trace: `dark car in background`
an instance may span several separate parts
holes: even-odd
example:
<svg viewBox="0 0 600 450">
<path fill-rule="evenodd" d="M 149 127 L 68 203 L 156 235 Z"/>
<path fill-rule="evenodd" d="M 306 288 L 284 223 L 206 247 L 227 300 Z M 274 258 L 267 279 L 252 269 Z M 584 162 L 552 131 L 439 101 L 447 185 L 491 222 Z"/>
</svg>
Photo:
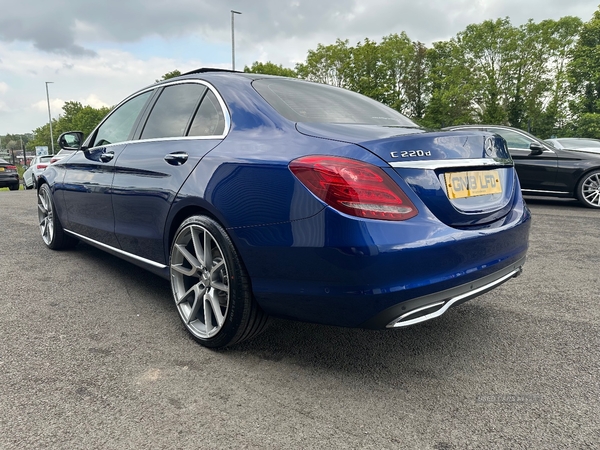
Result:
<svg viewBox="0 0 600 450">
<path fill-rule="evenodd" d="M 600 208 L 600 154 L 562 149 L 557 148 L 522 130 L 506 126 L 488 125 L 462 125 L 444 128 L 444 130 L 472 131 L 477 130 L 498 134 L 506 140 L 509 151 L 514 161 L 523 193 L 534 195 L 578 198 L 583 205 L 592 208 Z"/>
<path fill-rule="evenodd" d="M 39 227 L 46 246 L 58 250 L 84 241 L 170 280 L 174 302 L 185 327 L 198 342 L 208 347 L 221 347 L 248 339 L 263 330 L 270 316 L 334 325 L 378 329 L 403 327 L 438 317 L 451 307 L 493 289 L 521 272 L 528 245 L 530 214 L 523 201 L 512 160 L 501 137 L 479 131 L 453 132 L 426 132 L 401 114 L 371 99 L 340 88 L 287 78 L 202 69 L 141 89 L 116 106 L 84 142 L 81 132 L 64 133 L 59 139 L 60 146 L 75 153 L 49 166 L 40 178 L 38 196 Z"/>
<path fill-rule="evenodd" d="M 11 190 L 19 190 L 19 177 L 17 167 L 5 160 L 0 158 L 0 188 L 7 187 Z"/>
</svg>

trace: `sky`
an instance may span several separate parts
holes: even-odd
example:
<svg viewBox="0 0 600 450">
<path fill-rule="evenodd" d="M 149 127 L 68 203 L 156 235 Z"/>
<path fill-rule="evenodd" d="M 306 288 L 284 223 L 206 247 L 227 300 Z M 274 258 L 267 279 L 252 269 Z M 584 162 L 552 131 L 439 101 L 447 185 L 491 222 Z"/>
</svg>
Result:
<svg viewBox="0 0 600 450">
<path fill-rule="evenodd" d="M 201 67 L 231 68 L 231 10 L 239 11 L 234 23 L 235 37 L 236 69 L 240 70 L 256 61 L 270 61 L 290 68 L 305 60 L 308 51 L 320 45 L 334 44 L 337 38 L 348 39 L 351 46 L 367 38 L 379 42 L 383 36 L 405 31 L 411 40 L 428 44 L 453 37 L 471 23 L 507 17 L 517 26 L 532 18 L 535 22 L 575 15 L 588 22 L 599 6 L 598 0 L 429 0 L 82 0 L 0 0 L 0 135 L 28 133 L 48 122 L 47 85 L 52 117 L 57 118 L 65 101 L 76 101 L 95 107 L 112 106 L 133 92 L 153 83 L 163 75 L 176 69 L 185 72 Z"/>
</svg>

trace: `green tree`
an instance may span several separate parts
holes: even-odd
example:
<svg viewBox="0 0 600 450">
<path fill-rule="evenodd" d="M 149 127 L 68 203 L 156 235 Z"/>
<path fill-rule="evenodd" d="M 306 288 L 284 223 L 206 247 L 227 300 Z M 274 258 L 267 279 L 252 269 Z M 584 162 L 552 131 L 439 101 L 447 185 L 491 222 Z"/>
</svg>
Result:
<svg viewBox="0 0 600 450">
<path fill-rule="evenodd" d="M 387 96 L 386 87 L 386 76 L 385 69 L 381 62 L 380 48 L 375 41 L 366 38 L 363 42 L 357 43 L 356 47 L 348 47 L 348 53 L 349 59 L 344 68 L 345 87 L 354 91 L 370 97 L 381 102 L 385 102 Z"/>
<path fill-rule="evenodd" d="M 162 76 L 160 79 L 155 80 L 156 83 L 163 81 L 180 76 L 181 76 L 181 72 L 178 70 L 176 69 L 163 75 Z"/>
<path fill-rule="evenodd" d="M 351 51 L 348 40 L 344 41 L 337 39 L 335 44 L 326 46 L 318 44 L 317 49 L 308 51 L 306 62 L 297 64 L 295 68 L 298 77 L 312 81 L 328 84 L 339 87 L 346 87 L 348 84 L 348 71 L 351 58 Z"/>
<path fill-rule="evenodd" d="M 597 136 L 595 124 L 600 123 L 600 7 L 595 12 L 591 20 L 583 24 L 578 40 L 573 50 L 573 55 L 568 67 L 568 74 L 570 82 L 571 92 L 574 97 L 570 104 L 571 112 L 575 115 L 576 128 L 575 133 L 582 137 L 593 137 Z"/>
<path fill-rule="evenodd" d="M 285 68 L 281 65 L 277 65 L 269 61 L 265 63 L 255 61 L 250 67 L 246 66 L 244 68 L 244 72 L 249 73 L 265 74 L 269 75 L 273 75 L 296 78 L 297 74 L 295 70 L 289 68 Z"/>
<path fill-rule="evenodd" d="M 455 39 L 433 43 L 433 48 L 427 50 L 426 59 L 429 75 L 430 90 L 431 94 L 428 102 L 424 109 L 424 117 L 420 123 L 426 127 L 437 128 L 459 124 L 465 124 L 474 123 L 477 118 L 477 112 L 476 105 L 473 99 L 476 97 L 475 84 L 472 71 L 465 59 L 464 53 Z"/>
<path fill-rule="evenodd" d="M 572 126 L 572 118 L 569 111 L 570 89 L 567 69 L 583 22 L 578 17 L 566 16 L 557 21 L 551 20 L 545 20 L 540 23 L 540 31 L 543 36 L 544 47 L 542 53 L 542 58 L 545 62 L 545 69 L 542 73 L 538 73 L 539 77 L 545 79 L 546 92 L 539 98 L 541 111 L 536 118 L 533 114 L 529 115 L 533 122 L 533 127 L 532 131 L 541 137 L 545 138 L 555 135 L 565 135 Z M 535 110 L 535 105 L 530 105 L 529 110 Z"/>
<path fill-rule="evenodd" d="M 414 79 L 413 66 L 415 63 L 415 47 L 405 32 L 399 34 L 393 34 L 383 37 L 379 50 L 381 65 L 385 75 L 380 78 L 379 83 L 385 91 L 385 96 L 382 101 L 393 108 L 408 115 L 414 115 L 414 105 L 411 105 L 411 92 L 415 92 L 413 85 L 421 80 Z"/>
<path fill-rule="evenodd" d="M 56 148 L 56 140 L 61 133 L 69 131 L 80 131 L 84 133 L 84 137 L 88 136 L 105 116 L 107 115 L 111 108 L 108 107 L 94 108 L 88 105 L 84 107 L 81 103 L 74 101 L 68 101 L 63 106 L 63 113 L 58 118 L 52 120 L 53 135 L 55 142 L 55 151 L 59 151 Z M 32 150 L 36 146 L 47 146 L 50 150 L 52 147 L 49 123 L 34 129 L 34 136 L 36 137 L 29 142 L 28 149 Z"/>
</svg>

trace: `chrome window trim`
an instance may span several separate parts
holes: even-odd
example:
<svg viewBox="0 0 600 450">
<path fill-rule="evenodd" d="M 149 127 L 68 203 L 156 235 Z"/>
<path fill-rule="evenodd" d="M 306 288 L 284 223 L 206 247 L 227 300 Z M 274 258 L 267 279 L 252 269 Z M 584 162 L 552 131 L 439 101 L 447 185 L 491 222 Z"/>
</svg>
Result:
<svg viewBox="0 0 600 450">
<path fill-rule="evenodd" d="M 93 135 L 113 113 L 122 105 L 131 99 L 146 92 L 161 88 L 179 84 L 199 84 L 208 88 L 216 97 L 222 110 L 224 116 L 225 124 L 223 133 L 218 135 L 202 136 L 182 136 L 162 138 L 144 139 L 138 139 L 85 148 L 85 150 L 102 147 L 108 147 L 116 145 L 121 145 L 139 142 L 146 142 L 172 140 L 189 140 L 198 139 L 202 140 L 211 139 L 224 139 L 229 133 L 231 126 L 231 118 L 229 110 L 220 94 L 213 85 L 203 80 L 190 79 L 168 82 L 163 84 L 150 86 L 134 93 L 129 96 L 116 105 L 113 109 L 97 126 L 88 137 Z"/>
<path fill-rule="evenodd" d="M 434 170 L 446 168 L 473 167 L 513 167 L 513 160 L 505 159 L 475 158 L 473 159 L 451 159 L 445 160 L 405 161 L 389 162 L 390 166 L 396 168 L 419 169 Z"/>
<path fill-rule="evenodd" d="M 102 243 L 87 237 L 74 232 L 67 229 L 64 229 L 65 232 L 81 240 L 97 247 L 111 251 L 143 263 L 160 269 L 165 269 L 168 267 L 166 265 L 132 254 L 108 245 Z"/>
</svg>

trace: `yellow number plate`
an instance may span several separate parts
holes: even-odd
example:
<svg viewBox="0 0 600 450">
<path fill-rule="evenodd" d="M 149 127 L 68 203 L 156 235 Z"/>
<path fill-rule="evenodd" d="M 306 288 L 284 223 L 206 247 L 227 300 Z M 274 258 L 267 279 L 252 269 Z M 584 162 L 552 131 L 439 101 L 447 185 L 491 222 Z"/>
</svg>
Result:
<svg viewBox="0 0 600 450">
<path fill-rule="evenodd" d="M 5 168 L 4 167 L 0 167 L 0 172 L 6 171 L 5 170 Z"/>
<path fill-rule="evenodd" d="M 499 193 L 503 192 L 498 171 L 494 170 L 487 170 L 485 171 L 472 171 L 448 173 L 445 174 L 445 180 L 447 189 L 448 197 L 452 199 L 471 197 Z"/>
</svg>

